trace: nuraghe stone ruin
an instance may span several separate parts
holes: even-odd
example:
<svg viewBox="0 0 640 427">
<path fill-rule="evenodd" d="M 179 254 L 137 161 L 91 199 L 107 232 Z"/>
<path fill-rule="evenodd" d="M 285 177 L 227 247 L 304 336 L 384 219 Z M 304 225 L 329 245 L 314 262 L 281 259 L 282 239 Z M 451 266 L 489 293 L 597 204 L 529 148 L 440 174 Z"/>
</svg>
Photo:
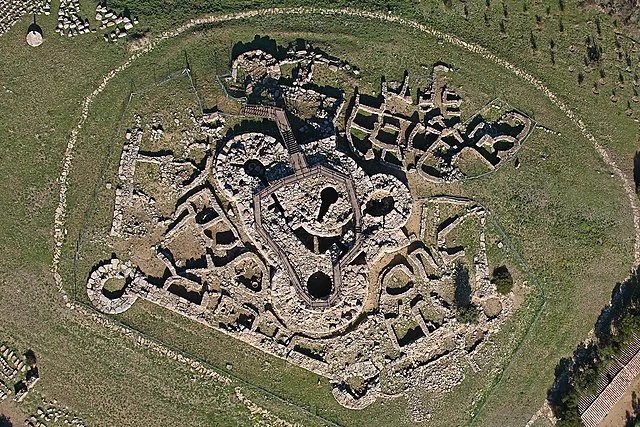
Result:
<svg viewBox="0 0 640 427">
<path fill-rule="evenodd" d="M 86 284 L 89 299 L 101 311 L 112 314 L 123 313 L 141 298 L 228 334 L 255 347 L 329 379 L 336 400 L 348 408 L 365 408 L 379 397 L 399 395 L 418 384 L 432 392 L 446 392 L 463 380 L 465 369 L 479 369 L 474 357 L 514 309 L 514 294 L 500 295 L 490 278 L 487 256 L 487 212 L 472 200 L 442 195 L 418 202 L 410 194 L 408 175 L 440 184 L 464 178 L 456 161 L 469 150 L 492 170 L 513 155 L 531 129 L 531 119 L 513 109 L 499 113 L 497 121 L 489 122 L 479 113 L 463 124 L 460 120 L 460 100 L 441 77 L 453 71 L 441 65 L 435 67 L 432 87 L 411 100 L 407 75 L 396 91 L 384 82 L 380 98 L 355 96 L 348 112 L 342 93 L 324 91 L 313 79 L 317 67 L 357 77 L 359 69 L 300 42 L 279 55 L 253 50 L 237 55 L 224 82 L 228 95 L 243 100 L 242 114 L 254 123 L 253 130 L 226 133 L 225 114 L 186 114 L 187 119 L 161 122 L 157 118 L 137 116 L 123 139 L 110 238 L 122 259 L 113 257 L 94 267 Z M 474 223 L 477 252 L 466 264 L 465 248 L 448 243 L 459 227 Z M 469 290 L 465 308 L 472 308 L 477 318 L 468 323 L 457 316 L 455 283 L 465 280 Z M 151 142 L 155 148 L 172 128 L 179 131 L 182 154 L 168 150 L 145 150 Z M 140 167 L 156 171 L 152 181 L 141 179 Z M 292 76 L 283 76 L 283 65 L 293 66 Z M 407 226 L 411 216 L 419 218 L 417 228 Z M 152 186 L 162 186 L 161 197 L 152 195 Z M 255 119 L 260 119 L 265 132 L 255 131 Z M 436 238 L 428 244 L 427 233 Z"/>
<path fill-rule="evenodd" d="M 388 165 L 419 173 L 423 178 L 436 183 L 453 182 L 465 177 L 458 164 L 461 158 L 477 159 L 483 164 L 487 172 L 494 170 L 513 155 L 530 132 L 532 123 L 529 118 L 504 103 L 497 101 L 490 104 L 465 123 L 460 122 L 462 100 L 446 85 L 447 75 L 451 70 L 446 65 L 435 65 L 431 87 L 426 91 L 417 93 L 417 108 L 411 110 L 417 117 L 406 115 L 407 107 L 414 103 L 409 91 L 409 75 L 405 74 L 404 82 L 393 90 L 384 80 L 381 89 L 381 96 L 377 98 L 355 94 L 354 107 L 347 121 L 346 135 L 353 153 L 365 159 L 377 158 Z M 505 110 L 495 122 L 489 122 L 482 116 L 495 110 L 499 111 Z M 355 136 L 356 131 L 367 137 L 361 138 Z"/>
</svg>

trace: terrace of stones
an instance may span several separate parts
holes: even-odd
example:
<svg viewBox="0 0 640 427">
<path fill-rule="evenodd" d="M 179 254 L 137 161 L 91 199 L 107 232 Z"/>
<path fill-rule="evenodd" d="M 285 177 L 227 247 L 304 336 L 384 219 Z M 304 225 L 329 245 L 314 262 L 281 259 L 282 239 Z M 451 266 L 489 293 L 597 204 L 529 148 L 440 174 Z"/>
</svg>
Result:
<svg viewBox="0 0 640 427">
<path fill-rule="evenodd" d="M 50 0 L 22 0 L 18 1 L 12 0 L 0 0 L 0 36 L 7 32 L 11 27 L 17 23 L 20 18 L 26 14 L 41 14 L 49 15 L 51 12 L 51 4 Z"/>
<path fill-rule="evenodd" d="M 12 348 L 5 344 L 0 344 L 0 401 L 5 400 L 10 394 L 15 393 L 14 401 L 21 402 L 38 381 L 39 377 L 38 370 L 35 364 L 31 365 L 27 362 L 25 355 L 16 354 Z"/>
</svg>

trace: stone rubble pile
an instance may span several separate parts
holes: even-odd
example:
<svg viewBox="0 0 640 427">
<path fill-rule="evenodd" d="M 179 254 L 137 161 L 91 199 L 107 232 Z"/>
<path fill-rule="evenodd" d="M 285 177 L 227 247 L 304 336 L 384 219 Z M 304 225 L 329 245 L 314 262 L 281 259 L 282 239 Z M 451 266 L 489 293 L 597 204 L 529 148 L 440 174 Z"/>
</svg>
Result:
<svg viewBox="0 0 640 427">
<path fill-rule="evenodd" d="M 62 36 L 67 35 L 68 37 L 72 37 L 93 32 L 95 32 L 95 29 L 91 29 L 88 18 L 84 18 L 80 16 L 80 0 L 60 0 L 60 4 L 58 14 L 58 23 L 55 31 Z"/>
<path fill-rule="evenodd" d="M 5 399 L 15 390 L 14 401 L 20 403 L 39 380 L 38 372 L 35 366 L 28 366 L 25 362 L 25 355 L 19 356 L 9 347 L 5 344 L 0 344 L 0 401 Z"/>
<path fill-rule="evenodd" d="M 332 72 L 343 71 L 350 72 L 357 76 L 361 73 L 357 68 L 353 66 L 346 61 L 332 56 L 318 48 L 314 48 L 309 42 L 291 44 L 287 49 L 287 62 L 292 63 L 303 61 L 308 61 L 310 65 L 307 72 L 309 76 L 307 80 L 310 81 L 313 70 L 312 65 L 315 63 L 325 64 Z"/>
<path fill-rule="evenodd" d="M 32 427 L 45 427 L 50 424 L 57 425 L 63 424 L 75 427 L 85 427 L 85 425 L 81 418 L 71 412 L 68 407 L 62 407 L 56 399 L 48 401 L 43 399 L 42 405 L 37 407 L 35 413 L 25 420 L 25 426 Z"/>
<path fill-rule="evenodd" d="M 134 26 L 138 24 L 138 18 L 127 16 L 123 13 L 119 14 L 112 10 L 108 9 L 106 5 L 102 4 L 97 4 L 96 9 L 95 20 L 100 23 L 100 29 L 103 30 L 114 27 L 114 29 L 109 32 L 104 34 L 104 40 L 108 42 L 113 42 L 118 40 L 118 39 L 126 37 L 128 33 Z"/>
<path fill-rule="evenodd" d="M 51 0 L 0 0 L 0 36 L 6 33 L 20 18 L 26 14 L 35 14 L 33 13 L 49 15 L 51 8 Z"/>
<path fill-rule="evenodd" d="M 4 400 L 12 393 L 13 385 L 17 382 L 19 373 L 26 371 L 26 367 L 21 359 L 14 353 L 12 349 L 3 344 L 0 347 L 0 401 Z"/>
</svg>

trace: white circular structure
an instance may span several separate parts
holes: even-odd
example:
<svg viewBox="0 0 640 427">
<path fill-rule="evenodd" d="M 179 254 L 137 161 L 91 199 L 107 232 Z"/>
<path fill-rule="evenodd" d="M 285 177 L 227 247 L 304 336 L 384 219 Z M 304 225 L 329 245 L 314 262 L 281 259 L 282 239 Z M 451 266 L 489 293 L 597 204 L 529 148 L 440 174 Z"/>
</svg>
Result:
<svg viewBox="0 0 640 427">
<path fill-rule="evenodd" d="M 42 33 L 36 30 L 32 30 L 27 33 L 26 40 L 28 45 L 34 47 L 40 46 L 43 42 L 43 38 Z"/>
</svg>

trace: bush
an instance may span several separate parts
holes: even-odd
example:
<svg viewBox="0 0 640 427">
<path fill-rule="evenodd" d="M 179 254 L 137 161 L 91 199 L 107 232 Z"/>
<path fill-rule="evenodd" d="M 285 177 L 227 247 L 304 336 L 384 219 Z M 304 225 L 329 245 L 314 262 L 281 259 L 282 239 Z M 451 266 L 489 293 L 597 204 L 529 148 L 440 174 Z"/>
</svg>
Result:
<svg viewBox="0 0 640 427">
<path fill-rule="evenodd" d="M 470 305 L 465 307 L 461 307 L 457 309 L 456 319 L 461 323 L 477 323 L 479 314 L 478 308 L 472 305 Z"/>
<path fill-rule="evenodd" d="M 513 285 L 513 280 L 512 276 L 506 266 L 503 265 L 494 269 L 492 277 L 491 282 L 494 283 L 499 293 L 505 295 L 512 291 Z"/>
<path fill-rule="evenodd" d="M 34 351 L 30 349 L 24 354 L 26 361 L 27 365 L 30 367 L 35 366 L 37 361 L 36 358 L 35 353 L 33 352 Z"/>
</svg>

